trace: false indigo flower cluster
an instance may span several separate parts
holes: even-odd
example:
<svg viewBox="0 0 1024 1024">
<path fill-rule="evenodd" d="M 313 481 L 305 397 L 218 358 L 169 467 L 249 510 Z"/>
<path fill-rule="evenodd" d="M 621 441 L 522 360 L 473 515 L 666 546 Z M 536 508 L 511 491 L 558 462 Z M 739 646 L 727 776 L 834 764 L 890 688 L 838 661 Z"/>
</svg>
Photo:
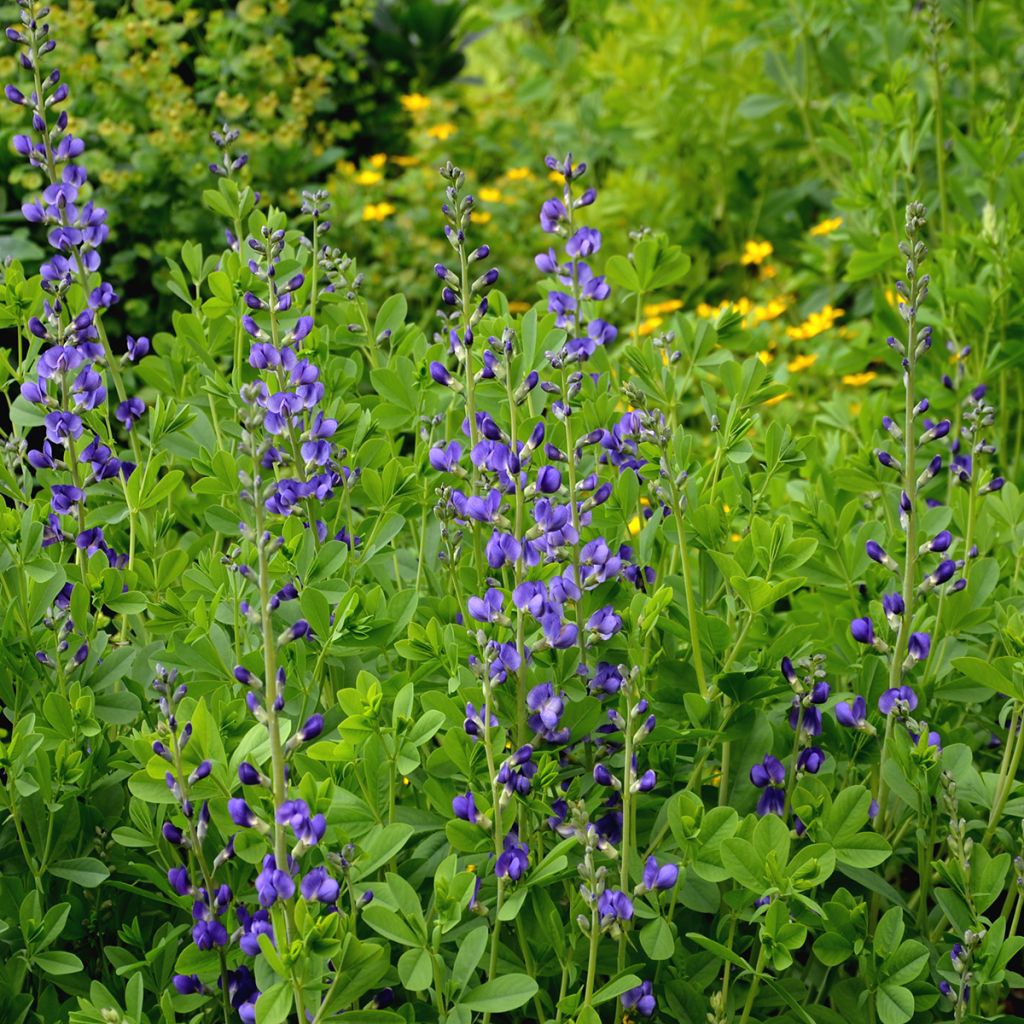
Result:
<svg viewBox="0 0 1024 1024">
<path fill-rule="evenodd" d="M 932 345 L 931 327 L 917 328 L 918 311 L 928 292 L 929 276 L 921 273 L 928 251 L 920 236 L 926 223 L 926 210 L 919 202 L 907 206 L 906 226 L 907 240 L 899 244 L 906 261 L 906 279 L 898 281 L 899 313 L 908 326 L 906 342 L 890 337 L 887 344 L 901 357 L 905 398 L 902 426 L 889 416 L 883 417 L 883 427 L 902 450 L 896 456 L 886 449 L 875 450 L 879 463 L 899 476 L 898 516 L 902 534 L 903 557 L 899 560 L 874 539 L 866 542 L 867 557 L 898 578 L 899 588 L 882 596 L 882 610 L 892 639 L 881 637 L 871 616 L 856 617 L 851 623 L 851 634 L 857 642 L 873 648 L 889 660 L 889 685 L 879 702 L 879 709 L 886 715 L 912 709 L 906 677 L 917 664 L 927 659 L 931 649 L 931 634 L 915 628 L 927 595 L 954 593 L 966 587 L 965 559 L 952 557 L 955 541 L 948 529 L 921 538 L 921 518 L 925 489 L 942 467 L 942 455 L 934 454 L 921 466 L 919 457 L 930 445 L 950 434 L 950 420 L 933 422 L 922 417 L 929 408 L 929 399 L 918 397 L 918 361 Z"/>
<path fill-rule="evenodd" d="M 51 252 L 40 268 L 45 297 L 41 315 L 29 318 L 28 331 L 44 345 L 32 374 L 26 374 L 20 390 L 24 400 L 44 410 L 45 439 L 40 449 L 28 453 L 29 464 L 38 471 L 62 469 L 68 481 L 51 485 L 51 510 L 43 545 L 73 540 L 82 554 L 103 551 L 112 566 L 119 564 L 119 556 L 105 543 L 102 526 L 86 530 L 86 488 L 93 483 L 130 475 L 136 464 L 115 457 L 107 419 L 105 369 L 111 373 L 118 399 L 113 415 L 129 433 L 146 410 L 140 398 L 127 396 L 117 360 L 113 357 L 101 320 L 102 312 L 118 301 L 116 293 L 100 276 L 100 247 L 107 238 L 106 211 L 90 199 L 86 170 L 77 162 L 85 150 L 84 142 L 68 131 L 68 111 L 53 112 L 67 102 L 70 93 L 57 68 L 44 75 L 42 60 L 57 47 L 46 20 L 50 10 L 32 0 L 19 0 L 20 24 L 7 30 L 8 38 L 20 46 L 19 65 L 32 75 L 32 90 L 27 94 L 10 83 L 5 89 L 7 100 L 30 111 L 31 133 L 14 135 L 14 150 L 42 173 L 48 183 L 38 198 L 23 205 L 22 214 L 29 223 L 45 225 Z M 135 360 L 148 352 L 148 339 L 129 339 L 128 360 Z M 77 305 L 75 285 L 86 296 L 86 305 Z M 66 534 L 65 517 L 76 523 Z M 88 427 L 92 437 L 79 448 Z M 138 440 L 131 435 L 138 462 Z"/>
<path fill-rule="evenodd" d="M 584 809 L 571 827 L 567 800 L 555 799 L 548 824 L 563 834 L 577 834 L 585 848 L 584 902 L 594 917 L 594 941 L 605 932 L 618 936 L 634 915 L 628 848 L 632 846 L 630 807 L 635 795 L 655 787 L 655 772 L 638 770 L 635 748 L 654 728 L 654 717 L 637 691 L 636 672 L 597 658 L 594 649 L 618 636 L 624 623 L 610 598 L 617 580 L 645 588 L 654 574 L 634 564 L 632 550 L 591 532 L 594 511 L 611 496 L 613 484 L 599 479 L 601 465 L 635 468 L 636 443 L 626 436 L 633 422 L 583 432 L 574 428 L 584 387 L 594 383 L 579 368 L 599 346 L 615 339 L 616 329 L 595 314 L 597 305 L 609 297 L 609 286 L 585 261 L 602 246 L 599 232 L 576 223 L 575 213 L 595 201 L 593 188 L 573 199 L 573 185 L 587 169 L 568 158 L 547 162 L 564 180 L 563 198 L 544 203 L 541 227 L 565 239 L 561 255 L 552 248 L 537 257 L 537 266 L 552 277 L 548 308 L 556 315 L 558 347 L 545 353 L 546 368 L 526 364 L 509 326 L 497 336 L 479 337 L 490 302 L 485 292 L 499 279 L 497 270 L 470 273 L 470 266 L 491 256 L 489 247 L 468 242 L 474 200 L 463 194 L 464 174 L 449 164 L 440 171 L 446 180 L 445 233 L 458 259 L 458 267 L 436 264 L 444 305 L 454 308 L 440 337 L 451 359 L 430 364 L 430 378 L 464 398 L 463 438 L 443 438 L 429 450 L 430 467 L 452 481 L 439 489 L 437 512 L 454 591 L 463 594 L 456 564 L 472 550 L 479 585 L 460 600 L 480 652 L 470 660 L 483 692 L 483 705 L 466 704 L 466 732 L 484 745 L 491 787 L 491 807 L 481 809 L 472 790 L 453 800 L 454 816 L 493 831 L 499 908 L 505 884 L 518 880 L 529 868 L 528 835 L 520 831 L 529 817 L 519 813 L 519 826 L 502 834 L 503 810 L 512 799 L 530 794 L 538 771 L 537 746 L 560 746 L 560 763 L 567 766 L 584 737 L 573 737 L 564 719 L 571 696 L 552 679 L 556 671 L 540 667 L 542 655 L 563 651 L 576 662 L 571 677 L 583 684 L 577 696 L 622 697 L 624 714 L 610 707 L 596 754 L 614 760 L 614 769 L 599 761 L 592 774 L 597 784 L 613 789 L 602 819 L 592 824 Z M 619 888 L 608 888 L 591 859 L 597 849 L 614 856 L 617 842 L 624 848 Z M 516 683 L 509 724 L 514 751 L 499 764 L 495 754 L 507 734 L 499 713 L 499 691 L 509 679 Z M 678 869 L 651 861 L 636 893 L 655 892 L 673 886 Z M 644 992 L 631 1004 L 653 1012 L 653 997 Z M 538 391 L 550 403 L 537 414 Z M 568 777 L 557 788 L 566 793 Z"/>
</svg>

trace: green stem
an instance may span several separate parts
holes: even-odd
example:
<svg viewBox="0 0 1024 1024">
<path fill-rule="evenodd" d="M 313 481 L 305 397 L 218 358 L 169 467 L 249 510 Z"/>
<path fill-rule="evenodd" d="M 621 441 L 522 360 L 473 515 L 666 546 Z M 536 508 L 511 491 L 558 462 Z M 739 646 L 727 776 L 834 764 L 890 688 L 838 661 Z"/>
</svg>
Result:
<svg viewBox="0 0 1024 1024">
<path fill-rule="evenodd" d="M 740 1020 L 740 1024 L 747 1024 L 759 988 L 766 955 L 763 943 L 760 947 L 751 984 Z"/>
</svg>

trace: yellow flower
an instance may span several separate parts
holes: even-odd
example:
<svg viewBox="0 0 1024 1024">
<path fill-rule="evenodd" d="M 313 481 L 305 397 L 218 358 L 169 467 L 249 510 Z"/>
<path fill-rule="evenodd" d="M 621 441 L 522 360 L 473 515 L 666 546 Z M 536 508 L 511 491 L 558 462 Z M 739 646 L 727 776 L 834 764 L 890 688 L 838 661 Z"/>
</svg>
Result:
<svg viewBox="0 0 1024 1024">
<path fill-rule="evenodd" d="M 765 401 L 763 404 L 766 406 L 773 406 L 780 403 L 792 395 L 790 392 L 785 392 Z"/>
<path fill-rule="evenodd" d="M 482 225 L 489 223 L 492 219 L 492 215 L 489 211 L 474 210 L 472 216 L 474 221 Z"/>
<path fill-rule="evenodd" d="M 383 221 L 396 212 L 395 206 L 388 202 L 366 204 L 363 209 L 362 216 L 362 221 Z"/>
<path fill-rule="evenodd" d="M 411 93 L 400 97 L 401 104 L 405 111 L 411 113 L 416 113 L 428 109 L 432 103 L 429 98 L 419 93 Z"/>
<path fill-rule="evenodd" d="M 811 313 L 805 322 L 799 326 L 787 328 L 787 336 L 795 340 L 806 340 L 814 337 L 833 327 L 837 319 L 846 312 L 842 309 L 838 309 L 827 304 L 821 311 Z"/>
<path fill-rule="evenodd" d="M 365 186 L 374 185 L 382 180 L 382 175 L 378 170 L 365 169 L 356 174 L 354 179 L 357 184 Z"/>
<path fill-rule="evenodd" d="M 680 309 L 683 304 L 681 300 L 673 299 L 655 303 L 649 303 L 645 305 L 643 309 L 644 315 L 650 317 L 659 316 L 666 313 L 670 313 Z"/>
<path fill-rule="evenodd" d="M 411 155 L 396 155 L 391 157 L 391 161 L 399 167 L 406 168 L 417 166 L 420 162 L 418 157 Z"/>
<path fill-rule="evenodd" d="M 530 303 L 520 300 L 514 300 L 508 302 L 508 308 L 510 313 L 522 313 L 527 312 L 530 308 Z"/>
<path fill-rule="evenodd" d="M 742 297 L 732 304 L 733 310 L 743 316 L 744 316 L 751 310 L 752 306 L 751 300 L 747 297 Z"/>
<path fill-rule="evenodd" d="M 497 188 L 485 186 L 479 189 L 476 194 L 478 198 L 484 202 L 493 203 L 500 203 L 502 200 L 502 193 Z"/>
<path fill-rule="evenodd" d="M 564 175 L 556 171 L 550 171 L 547 178 L 552 182 L 559 185 L 565 185 L 565 180 Z"/>
<path fill-rule="evenodd" d="M 787 364 L 787 368 L 790 373 L 796 373 L 808 368 L 816 362 L 818 357 L 817 354 L 804 354 L 797 356 Z"/>
<path fill-rule="evenodd" d="M 877 373 L 873 371 L 865 371 L 865 372 L 843 375 L 842 382 L 847 385 L 853 387 L 860 387 L 869 383 L 877 377 Z"/>
<path fill-rule="evenodd" d="M 774 252 L 772 244 L 768 242 L 759 242 L 752 240 L 746 242 L 743 253 L 740 261 L 742 265 L 749 266 L 755 266 L 759 265 L 769 256 Z"/>
<path fill-rule="evenodd" d="M 466 867 L 466 871 L 470 873 L 476 873 L 476 864 L 468 864 Z"/>
<path fill-rule="evenodd" d="M 631 519 L 628 525 L 628 530 L 631 536 L 636 536 L 641 531 L 643 524 L 639 515 L 637 515 Z"/>
<path fill-rule="evenodd" d="M 750 317 L 751 325 L 756 326 L 761 323 L 776 319 L 784 313 L 788 304 L 785 298 L 773 298 L 766 304 L 762 306 L 755 306 L 751 312 Z"/>
<path fill-rule="evenodd" d="M 774 279 L 777 275 L 777 268 L 772 264 L 764 264 L 760 270 L 759 277 L 763 280 L 769 280 Z"/>
<path fill-rule="evenodd" d="M 729 305 L 728 301 L 723 301 L 717 306 L 712 306 L 705 302 L 698 303 L 695 310 L 698 316 L 705 319 L 715 318 L 723 312 Z"/>
<path fill-rule="evenodd" d="M 851 402 L 850 409 L 851 415 L 855 416 L 859 416 L 863 405 L 859 402 Z"/>
<path fill-rule="evenodd" d="M 815 237 L 821 237 L 826 236 L 836 230 L 842 225 L 843 221 L 842 217 L 836 217 L 824 220 L 810 229 L 809 234 Z"/>
<path fill-rule="evenodd" d="M 371 156 L 369 161 L 371 166 L 376 169 L 382 168 L 388 160 L 388 155 L 384 153 L 378 153 Z"/>
<path fill-rule="evenodd" d="M 643 337 L 651 334 L 663 323 L 663 319 L 658 316 L 654 316 L 642 321 L 639 325 L 639 336 Z"/>
<path fill-rule="evenodd" d="M 427 129 L 427 135 L 440 141 L 445 141 L 457 132 L 457 126 L 450 122 L 443 122 L 432 126 Z"/>
<path fill-rule="evenodd" d="M 772 353 L 767 350 L 762 350 L 758 352 L 758 359 L 762 364 L 767 366 L 771 361 L 773 357 Z"/>
<path fill-rule="evenodd" d="M 526 167 L 512 167 L 506 173 L 506 177 L 511 181 L 530 180 L 534 175 L 530 168 Z"/>
<path fill-rule="evenodd" d="M 897 304 L 897 297 L 892 288 L 886 288 L 884 294 L 885 299 L 889 306 L 895 308 Z"/>
</svg>

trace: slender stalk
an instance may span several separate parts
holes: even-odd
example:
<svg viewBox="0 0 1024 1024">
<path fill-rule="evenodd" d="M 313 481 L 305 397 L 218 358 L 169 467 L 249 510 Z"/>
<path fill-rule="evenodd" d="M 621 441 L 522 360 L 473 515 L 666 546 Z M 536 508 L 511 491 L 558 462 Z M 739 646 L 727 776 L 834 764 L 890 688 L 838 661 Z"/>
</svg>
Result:
<svg viewBox="0 0 1024 1024">
<path fill-rule="evenodd" d="M 762 973 L 766 956 L 765 947 L 762 943 L 760 947 L 754 973 L 742 1013 L 740 1020 L 740 1024 L 747 1024 L 750 1016 L 757 993 L 760 985 Z"/>
</svg>

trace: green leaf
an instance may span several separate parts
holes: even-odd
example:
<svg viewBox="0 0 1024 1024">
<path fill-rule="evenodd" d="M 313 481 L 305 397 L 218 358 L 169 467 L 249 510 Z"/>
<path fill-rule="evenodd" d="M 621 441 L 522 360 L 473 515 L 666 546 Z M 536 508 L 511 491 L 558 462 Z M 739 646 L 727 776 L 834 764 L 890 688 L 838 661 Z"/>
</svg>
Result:
<svg viewBox="0 0 1024 1024">
<path fill-rule="evenodd" d="M 451 977 L 456 989 L 460 990 L 468 984 L 472 976 L 485 952 L 490 931 L 486 926 L 477 926 L 466 933 L 461 940 L 452 969 Z"/>
<path fill-rule="evenodd" d="M 836 843 L 834 847 L 837 861 L 855 868 L 870 868 L 883 863 L 891 856 L 892 850 L 890 844 L 879 834 L 872 832 L 861 832 L 847 837 Z"/>
<path fill-rule="evenodd" d="M 279 982 L 263 992 L 256 1004 L 255 1012 L 256 1024 L 283 1024 L 291 1013 L 293 1005 L 292 989 L 288 982 Z"/>
<path fill-rule="evenodd" d="M 675 954 L 675 942 L 670 924 L 660 916 L 647 923 L 639 932 L 640 944 L 651 960 L 668 960 Z"/>
<path fill-rule="evenodd" d="M 627 991 L 640 985 L 642 981 L 637 975 L 629 973 L 612 979 L 594 993 L 592 1003 L 595 1007 L 620 996 Z"/>
<path fill-rule="evenodd" d="M 53 950 L 36 954 L 32 957 L 33 964 L 47 973 L 56 976 L 76 973 L 85 969 L 82 961 L 75 955 L 69 952 Z"/>
<path fill-rule="evenodd" d="M 459 1005 L 478 1012 L 507 1012 L 521 1007 L 534 996 L 538 989 L 536 981 L 524 974 L 508 974 L 485 983 L 467 992 L 459 1001 Z"/>
<path fill-rule="evenodd" d="M 904 1024 L 912 1019 L 914 1012 L 914 998 L 912 993 L 907 989 L 900 986 L 883 984 L 876 993 L 876 1010 L 881 1024 Z"/>
<path fill-rule="evenodd" d="M 432 966 L 430 953 L 425 948 L 414 948 L 405 951 L 399 959 L 397 969 L 400 981 L 407 990 L 415 992 L 429 988 L 432 980 Z"/>
<path fill-rule="evenodd" d="M 98 886 L 109 877 L 109 870 L 103 863 L 94 858 L 84 857 L 62 861 L 49 868 L 49 873 L 72 882 L 84 888 L 92 888 Z"/>
<path fill-rule="evenodd" d="M 894 954 L 886 959 L 880 968 L 887 985 L 900 986 L 916 980 L 924 969 L 928 961 L 928 950 L 923 944 L 914 940 L 907 940 L 901 944 Z"/>
<path fill-rule="evenodd" d="M 990 661 L 974 657 L 961 657 L 953 659 L 952 664 L 955 669 L 973 681 L 995 692 L 1005 693 L 1019 700 L 1024 700 L 1024 686 L 1018 678 L 1011 679 L 998 670 Z"/>
<path fill-rule="evenodd" d="M 852 943 L 844 936 L 838 933 L 830 931 L 819 936 L 813 943 L 813 952 L 822 963 L 829 967 L 841 965 L 855 953 Z"/>
<path fill-rule="evenodd" d="M 605 275 L 610 283 L 634 292 L 640 291 L 640 279 L 634 266 L 626 257 L 620 254 L 616 254 L 609 258 L 605 266 Z"/>
<path fill-rule="evenodd" d="M 766 94 L 749 94 L 742 99 L 736 108 L 736 113 L 739 117 L 752 120 L 760 119 L 787 105 L 787 101 L 782 96 Z"/>
<path fill-rule="evenodd" d="M 422 940 L 402 918 L 394 911 L 377 903 L 373 903 L 364 909 L 362 916 L 368 925 L 379 934 L 391 940 L 407 946 L 418 946 Z"/>
</svg>

